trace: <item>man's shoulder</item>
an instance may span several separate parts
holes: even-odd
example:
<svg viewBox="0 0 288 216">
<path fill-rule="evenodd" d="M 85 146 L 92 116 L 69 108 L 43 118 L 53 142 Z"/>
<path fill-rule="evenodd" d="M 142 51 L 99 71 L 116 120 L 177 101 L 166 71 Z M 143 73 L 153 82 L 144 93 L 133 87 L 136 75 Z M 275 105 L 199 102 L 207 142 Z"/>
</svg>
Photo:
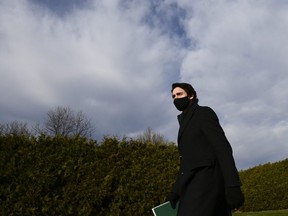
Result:
<svg viewBox="0 0 288 216">
<path fill-rule="evenodd" d="M 198 113 L 202 115 L 207 115 L 205 116 L 210 115 L 215 116 L 215 115 L 217 116 L 216 112 L 210 107 L 208 106 L 202 106 L 198 105 L 197 110 Z"/>
<path fill-rule="evenodd" d="M 210 107 L 208 106 L 204 106 L 198 105 L 197 108 L 198 111 L 203 112 L 212 112 L 210 111 L 214 112 L 214 110 Z"/>
<path fill-rule="evenodd" d="M 199 117 L 207 119 L 205 118 L 208 118 L 218 119 L 216 112 L 211 108 L 212 107 L 207 106 L 198 106 L 197 112 Z"/>
</svg>

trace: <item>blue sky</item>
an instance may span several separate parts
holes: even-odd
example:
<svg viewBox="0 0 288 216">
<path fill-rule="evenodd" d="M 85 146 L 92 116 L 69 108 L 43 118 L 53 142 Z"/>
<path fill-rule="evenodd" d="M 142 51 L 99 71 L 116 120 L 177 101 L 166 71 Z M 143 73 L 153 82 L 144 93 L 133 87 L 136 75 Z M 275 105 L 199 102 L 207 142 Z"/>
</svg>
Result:
<svg viewBox="0 0 288 216">
<path fill-rule="evenodd" d="M 170 89 L 172 83 L 180 81 L 191 83 L 197 91 L 200 100 L 198 104 L 212 107 L 216 112 L 232 146 L 238 169 L 242 169 L 269 162 L 273 162 L 287 158 L 288 150 L 288 85 L 288 42 L 288 1 L 263 0 L 259 1 L 239 0 L 190 1 L 186 0 L 141 1 L 131 0 L 61 0 L 0 0 L 0 123 L 18 120 L 32 124 L 43 121 L 48 110 L 58 106 L 68 106 L 74 110 L 81 110 L 91 119 L 96 128 L 96 136 L 113 135 L 134 137 L 149 127 L 171 141 L 176 141 L 178 126 L 176 117 L 178 113 L 171 100 Z"/>
</svg>

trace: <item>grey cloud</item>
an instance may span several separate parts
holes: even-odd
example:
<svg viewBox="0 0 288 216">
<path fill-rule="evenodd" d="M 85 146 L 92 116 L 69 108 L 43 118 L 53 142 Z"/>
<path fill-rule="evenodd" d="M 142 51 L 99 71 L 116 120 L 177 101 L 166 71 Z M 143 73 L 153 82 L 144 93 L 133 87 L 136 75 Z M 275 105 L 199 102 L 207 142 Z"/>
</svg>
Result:
<svg viewBox="0 0 288 216">
<path fill-rule="evenodd" d="M 243 1 L 216 1 L 205 4 L 197 0 L 193 7 L 193 16 L 186 20 L 187 33 L 197 41 L 197 47 L 188 51 L 183 61 L 181 74 L 182 80 L 190 82 L 196 86 L 202 104 L 210 105 L 217 111 L 235 150 L 234 153 L 241 168 L 271 161 L 280 160 L 287 157 L 287 138 L 283 131 L 287 131 L 287 104 L 286 99 L 288 95 L 287 88 L 283 84 L 288 82 L 286 57 L 288 52 L 285 40 L 288 35 L 287 8 L 288 4 L 283 2 L 259 1 L 255 2 Z"/>
<path fill-rule="evenodd" d="M 82 111 L 94 121 L 98 138 L 105 134 L 129 135 L 133 136 L 149 127 L 163 134 L 169 140 L 176 141 L 178 126 L 176 116 L 179 112 L 174 108 L 170 95 L 171 83 L 180 80 L 192 83 L 198 92 L 201 105 L 211 106 L 217 113 L 234 150 L 234 154 L 239 168 L 243 168 L 261 163 L 283 159 L 288 152 L 286 144 L 288 127 L 286 111 L 288 107 L 287 66 L 286 58 L 288 50 L 286 43 L 288 32 L 287 4 L 283 1 L 198 1 L 175 0 L 161 1 L 155 6 L 149 1 L 86 1 L 89 7 L 81 6 L 77 11 L 77 4 L 64 16 L 59 16 L 52 12 L 56 5 L 39 5 L 31 1 L 0 1 L 0 109 L 1 113 L 0 122 L 18 120 L 33 122 L 42 121 L 47 111 L 56 106 L 69 106 L 73 109 Z"/>
<path fill-rule="evenodd" d="M 1 108 L 3 115 L 0 122 L 8 120 L 8 110 L 13 110 L 19 115 L 10 115 L 12 117 L 31 120 L 31 114 L 43 112 L 43 116 L 37 120 L 42 120 L 47 111 L 56 106 L 69 106 L 73 109 L 80 109 L 87 113 L 95 122 L 97 132 L 100 137 L 104 133 L 124 135 L 138 131 L 143 131 L 148 127 L 159 128 L 168 121 L 163 114 L 163 108 L 159 109 L 159 102 L 163 105 L 167 104 L 168 98 L 158 99 L 168 88 L 167 81 L 172 80 L 182 52 L 171 42 L 170 38 L 155 29 L 151 29 L 141 22 L 142 11 L 139 9 L 139 14 L 134 11 L 133 17 L 129 16 L 119 9 L 117 3 L 104 2 L 93 9 L 74 11 L 69 18 L 61 19 L 46 10 L 35 12 L 33 7 L 24 1 L 20 3 L 11 2 L 2 8 L 1 19 L 6 20 L 13 19 L 9 26 L 6 22 L 1 22 L 2 36 L 1 45 L 6 46 L 8 50 L 1 50 L 0 55 L 7 57 L 1 60 L 1 88 L 7 90 L 1 92 Z M 12 13 L 6 13 L 16 5 Z M 34 104 L 28 107 L 27 104 Z"/>
</svg>

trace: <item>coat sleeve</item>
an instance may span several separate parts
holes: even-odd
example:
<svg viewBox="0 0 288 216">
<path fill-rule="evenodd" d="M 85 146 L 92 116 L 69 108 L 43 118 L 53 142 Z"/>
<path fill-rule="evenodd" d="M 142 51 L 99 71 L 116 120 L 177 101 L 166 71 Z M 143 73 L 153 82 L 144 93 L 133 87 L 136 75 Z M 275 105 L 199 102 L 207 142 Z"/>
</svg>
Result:
<svg viewBox="0 0 288 216">
<path fill-rule="evenodd" d="M 174 194 L 180 195 L 180 177 L 181 173 L 180 168 L 176 177 L 176 179 L 172 187 L 172 188 L 171 192 L 176 193 Z"/>
<path fill-rule="evenodd" d="M 239 175 L 236 167 L 231 146 L 219 122 L 219 120 L 216 114 L 212 109 L 208 107 L 204 107 L 201 113 L 201 129 L 211 145 L 214 150 L 222 172 L 224 178 L 225 186 L 228 187 L 241 186 Z"/>
</svg>

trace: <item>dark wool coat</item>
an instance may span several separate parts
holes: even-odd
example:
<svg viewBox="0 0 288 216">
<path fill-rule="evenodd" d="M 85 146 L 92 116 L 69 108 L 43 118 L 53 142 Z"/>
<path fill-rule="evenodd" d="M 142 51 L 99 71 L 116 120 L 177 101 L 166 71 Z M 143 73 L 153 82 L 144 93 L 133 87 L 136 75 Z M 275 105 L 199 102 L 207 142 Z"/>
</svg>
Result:
<svg viewBox="0 0 288 216">
<path fill-rule="evenodd" d="M 208 107 L 202 107 L 195 102 L 181 114 L 178 117 L 180 125 L 178 136 L 178 147 L 180 158 L 180 167 L 178 175 L 172 191 L 180 196 L 180 202 L 178 212 L 178 216 L 229 216 L 225 196 L 225 187 L 241 186 L 241 184 L 232 153 L 232 149 L 219 122 L 218 117 L 212 109 Z"/>
</svg>

